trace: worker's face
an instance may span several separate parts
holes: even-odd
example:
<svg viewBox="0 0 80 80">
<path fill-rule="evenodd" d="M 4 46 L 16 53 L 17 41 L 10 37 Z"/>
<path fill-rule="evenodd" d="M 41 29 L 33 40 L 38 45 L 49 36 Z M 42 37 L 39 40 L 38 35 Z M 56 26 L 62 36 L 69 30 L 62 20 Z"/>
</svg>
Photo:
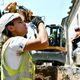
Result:
<svg viewBox="0 0 80 80">
<path fill-rule="evenodd" d="M 14 33 L 15 31 L 16 35 L 21 36 L 25 36 L 27 33 L 28 32 L 27 27 L 24 21 L 23 22 L 21 18 L 17 18 L 13 20 L 14 26 Z"/>
<path fill-rule="evenodd" d="M 80 31 L 77 31 L 75 32 L 76 36 L 80 36 Z"/>
</svg>

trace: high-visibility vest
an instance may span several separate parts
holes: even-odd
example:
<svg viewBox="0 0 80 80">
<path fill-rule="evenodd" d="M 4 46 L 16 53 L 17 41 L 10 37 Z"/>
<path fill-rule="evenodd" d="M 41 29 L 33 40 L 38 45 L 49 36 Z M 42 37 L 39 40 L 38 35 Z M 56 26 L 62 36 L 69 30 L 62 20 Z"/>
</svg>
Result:
<svg viewBox="0 0 80 80">
<path fill-rule="evenodd" d="M 2 48 L 2 52 L 1 57 L 2 58 L 1 61 L 1 80 L 33 80 L 35 72 L 35 66 L 32 61 L 32 56 L 28 53 L 24 53 L 26 52 L 22 53 L 21 57 L 22 55 L 22 60 L 19 68 L 16 70 L 11 69 L 9 66 L 7 66 L 5 58 L 6 56 L 5 57 L 7 47 L 9 46 L 10 40 L 9 40 L 5 43 L 6 47 L 5 46 Z"/>
</svg>

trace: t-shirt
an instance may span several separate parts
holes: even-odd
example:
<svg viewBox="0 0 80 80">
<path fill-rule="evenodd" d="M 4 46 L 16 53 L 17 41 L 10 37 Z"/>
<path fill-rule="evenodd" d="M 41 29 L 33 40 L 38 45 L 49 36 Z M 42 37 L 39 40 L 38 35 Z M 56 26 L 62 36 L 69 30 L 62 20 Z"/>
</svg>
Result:
<svg viewBox="0 0 80 80">
<path fill-rule="evenodd" d="M 15 70 L 19 68 L 21 62 L 22 56 L 23 55 L 17 55 L 22 52 L 23 52 L 23 50 L 25 46 L 26 42 L 27 44 L 27 39 L 23 37 L 17 36 L 18 37 L 13 37 L 9 39 L 10 41 L 10 43 L 6 50 L 5 58 L 6 60 L 7 65 L 11 68 Z M 5 43 L 4 46 L 6 46 Z"/>
</svg>

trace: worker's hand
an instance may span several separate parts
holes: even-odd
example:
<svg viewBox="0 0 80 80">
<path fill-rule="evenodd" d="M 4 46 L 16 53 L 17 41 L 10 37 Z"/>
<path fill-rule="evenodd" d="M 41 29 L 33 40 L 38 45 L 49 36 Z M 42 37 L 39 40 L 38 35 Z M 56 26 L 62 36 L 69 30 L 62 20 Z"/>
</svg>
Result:
<svg viewBox="0 0 80 80">
<path fill-rule="evenodd" d="M 38 27 L 40 23 L 44 23 L 42 19 L 40 18 L 42 17 L 35 16 L 37 17 L 33 18 L 31 22 L 38 28 Z"/>
</svg>

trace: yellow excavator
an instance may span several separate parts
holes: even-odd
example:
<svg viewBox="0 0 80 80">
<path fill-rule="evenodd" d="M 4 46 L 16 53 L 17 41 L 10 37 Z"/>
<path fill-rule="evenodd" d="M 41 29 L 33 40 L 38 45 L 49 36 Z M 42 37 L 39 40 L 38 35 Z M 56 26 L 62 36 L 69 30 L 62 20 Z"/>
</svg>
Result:
<svg viewBox="0 0 80 80">
<path fill-rule="evenodd" d="M 66 56 L 65 45 L 66 45 L 64 36 L 62 35 L 64 35 L 64 31 L 63 27 L 58 25 L 59 26 L 57 26 L 53 24 L 49 24 L 51 25 L 46 25 L 46 28 L 50 29 L 50 33 L 48 37 L 49 45 L 45 50 L 35 51 L 33 54 L 33 60 L 34 60 L 36 64 L 40 65 L 44 63 L 42 62 L 44 62 L 48 63 L 46 62 L 50 63 L 48 62 L 52 63 L 53 66 L 55 66 L 59 65 L 57 66 L 64 65 L 66 61 Z"/>
</svg>

